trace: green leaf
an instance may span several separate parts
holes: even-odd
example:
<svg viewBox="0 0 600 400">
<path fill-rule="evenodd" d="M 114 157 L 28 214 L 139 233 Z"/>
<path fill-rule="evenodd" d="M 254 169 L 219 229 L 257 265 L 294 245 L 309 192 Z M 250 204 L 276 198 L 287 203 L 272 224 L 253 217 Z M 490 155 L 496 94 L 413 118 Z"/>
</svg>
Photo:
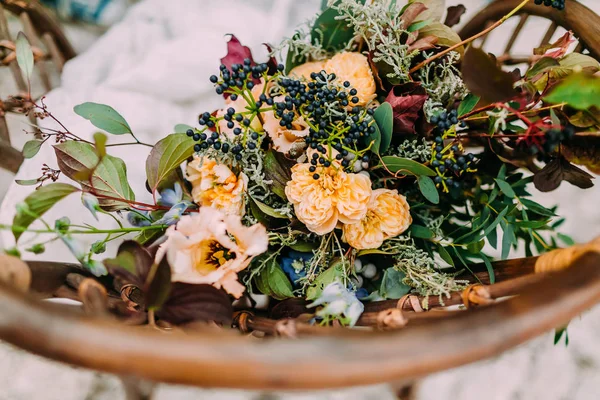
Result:
<svg viewBox="0 0 600 400">
<path fill-rule="evenodd" d="M 163 235 L 164 231 L 165 230 L 157 229 L 150 229 L 142 231 L 133 239 L 137 242 L 142 245 L 148 245 L 152 243 L 157 239 Z"/>
<path fill-rule="evenodd" d="M 298 240 L 293 244 L 289 245 L 289 247 L 293 250 L 304 253 L 309 252 L 317 248 L 317 244 L 312 242 Z"/>
<path fill-rule="evenodd" d="M 492 265 L 489 259 L 485 254 L 481 253 L 480 252 L 479 256 L 483 261 L 485 265 L 488 272 L 490 284 L 494 284 L 495 282 L 495 273 Z"/>
<path fill-rule="evenodd" d="M 513 223 L 515 227 L 516 226 L 520 228 L 531 229 L 537 229 L 541 228 L 546 227 L 549 222 L 549 220 L 544 220 L 542 221 L 518 221 Z"/>
<path fill-rule="evenodd" d="M 391 143 L 393 132 L 393 109 L 390 103 L 384 102 L 374 111 L 373 117 L 376 123 L 380 133 L 381 137 L 379 146 L 375 149 L 371 148 L 376 154 L 385 153 L 388 149 Z"/>
<path fill-rule="evenodd" d="M 19 185 L 26 186 L 31 186 L 35 185 L 39 183 L 38 179 L 19 180 L 18 179 L 14 181 Z"/>
<path fill-rule="evenodd" d="M 98 165 L 99 158 L 94 147 L 90 144 L 77 141 L 67 141 L 54 146 L 59 168 L 64 175 L 80 183 L 84 191 L 92 193 L 99 198 L 100 206 L 106 211 L 115 211 L 129 207 L 127 201 L 135 201 L 135 195 L 127 180 L 127 171 L 125 163 L 120 159 L 107 154 Z M 81 179 L 81 174 L 87 171 L 93 172 L 89 179 Z M 105 199 L 103 196 L 111 197 Z"/>
<path fill-rule="evenodd" d="M 287 55 L 286 60 L 286 67 L 285 71 L 287 75 L 293 68 L 306 62 L 306 57 L 300 54 L 296 55 L 294 51 L 290 48 Z M 293 40 L 297 40 L 301 38 L 301 34 L 297 31 L 292 37 Z"/>
<path fill-rule="evenodd" d="M 432 23 L 434 21 L 429 20 L 425 20 L 423 21 L 419 21 L 412 24 L 408 27 L 407 31 L 409 32 L 413 32 L 418 31 Z"/>
<path fill-rule="evenodd" d="M 554 345 L 558 344 L 564 334 L 565 338 L 565 346 L 568 346 L 569 342 L 567 327 L 562 327 L 564 328 L 556 329 L 555 332 L 554 341 Z"/>
<path fill-rule="evenodd" d="M 512 198 L 516 197 L 516 195 L 510 184 L 503 180 L 499 179 L 495 179 L 496 182 L 501 191 L 508 197 Z"/>
<path fill-rule="evenodd" d="M 100 132 L 96 132 L 93 137 L 94 139 L 95 144 L 96 152 L 100 158 L 102 158 L 107 155 L 106 151 L 106 148 L 107 136 Z"/>
<path fill-rule="evenodd" d="M 450 265 L 454 267 L 455 265 L 453 258 L 451 256 L 447 250 L 442 245 L 438 245 L 437 250 L 441 258 Z"/>
<path fill-rule="evenodd" d="M 494 229 L 490 230 L 490 231 L 486 236 L 488 242 L 492 248 L 497 249 L 497 228 L 495 227 Z"/>
<path fill-rule="evenodd" d="M 523 205 L 529 210 L 541 215 L 551 217 L 556 216 L 556 214 L 551 210 L 531 200 L 525 198 L 521 198 L 520 200 Z"/>
<path fill-rule="evenodd" d="M 474 110 L 477 104 L 480 100 L 480 97 L 475 95 L 471 93 L 469 93 L 462 101 L 459 105 L 457 112 L 458 112 L 459 117 L 469 113 L 470 112 Z"/>
<path fill-rule="evenodd" d="M 145 296 L 145 302 L 148 310 L 157 310 L 161 308 L 164 303 L 168 300 L 172 288 L 171 277 L 171 268 L 167 261 L 167 257 L 163 257 L 161 261 L 157 264 L 152 265 L 146 281 L 144 290 Z"/>
<path fill-rule="evenodd" d="M 40 217 L 53 206 L 58 202 L 70 194 L 79 190 L 70 184 L 60 183 L 52 183 L 38 189 L 25 198 L 24 202 L 27 207 L 18 209 L 17 213 L 13 219 L 13 227 L 28 228 L 30 224 L 36 220 L 36 216 Z M 13 234 L 17 242 L 23 232 L 13 229 Z"/>
<path fill-rule="evenodd" d="M 191 126 L 186 124 L 176 124 L 174 128 L 174 133 L 186 133 L 189 129 L 193 130 L 195 129 Z"/>
<path fill-rule="evenodd" d="M 438 38 L 436 46 L 446 47 L 450 47 L 455 45 L 461 42 L 460 36 L 451 28 L 447 26 L 440 22 L 432 22 L 419 30 L 419 38 L 430 36 L 434 36 Z M 464 46 L 460 46 L 455 50 L 462 56 L 464 53 Z"/>
<path fill-rule="evenodd" d="M 39 151 L 44 141 L 40 140 L 30 140 L 25 143 L 23 147 L 22 153 L 24 158 L 29 159 L 34 157 Z"/>
<path fill-rule="evenodd" d="M 406 274 L 391 267 L 384 271 L 382 280 L 379 291 L 381 296 L 388 299 L 398 299 L 411 291 L 411 287 L 403 283 L 403 278 L 404 280 Z"/>
<path fill-rule="evenodd" d="M 433 238 L 435 236 L 433 231 L 432 231 L 428 228 L 420 225 L 412 224 L 409 229 L 410 232 L 412 237 L 416 238 L 429 239 Z"/>
<path fill-rule="evenodd" d="M 149 155 L 146 161 L 146 172 L 148 183 L 153 192 L 157 189 L 158 185 L 174 170 L 179 167 L 186 160 L 194 154 L 194 140 L 185 134 L 177 133 L 168 135 L 168 136 L 156 143 Z"/>
<path fill-rule="evenodd" d="M 563 81 L 554 87 L 550 93 L 544 97 L 545 101 L 552 104 L 567 103 L 569 106 L 578 110 L 586 110 L 594 106 L 600 108 L 600 78 L 595 77 L 584 74 L 575 74 L 568 77 Z"/>
<path fill-rule="evenodd" d="M 362 249 L 364 250 L 360 250 L 357 254 L 357 257 L 360 257 L 368 255 L 392 255 L 397 254 L 397 252 L 383 251 L 384 250 L 374 249 Z"/>
<path fill-rule="evenodd" d="M 88 102 L 75 106 L 74 109 L 75 113 L 88 120 L 96 127 L 109 133 L 117 135 L 126 134 L 131 134 L 132 131 L 126 120 L 115 110 L 111 107 L 107 105 L 89 102 Z"/>
<path fill-rule="evenodd" d="M 335 52 L 345 48 L 348 43 L 353 39 L 355 35 L 353 27 L 348 25 L 346 21 L 337 19 L 340 15 L 336 9 L 328 8 L 322 12 L 316 20 L 311 32 L 311 42 L 315 45 L 319 45 L 328 52 Z M 360 1 L 364 4 L 364 0 Z"/>
<path fill-rule="evenodd" d="M 321 294 L 324 288 L 335 281 L 341 281 L 342 276 L 344 276 L 344 267 L 343 263 L 338 261 L 329 268 L 323 272 L 319 274 L 311 286 L 307 289 L 306 294 L 306 300 L 314 300 L 318 298 Z"/>
<path fill-rule="evenodd" d="M 501 259 L 505 260 L 509 256 L 512 245 L 516 242 L 516 239 L 512 225 L 508 224 L 504 228 L 504 233 L 502 241 L 502 246 Z"/>
<path fill-rule="evenodd" d="M 561 233 L 557 233 L 557 235 L 558 239 L 562 241 L 565 245 L 569 246 L 573 246 L 577 243 L 569 236 Z"/>
<path fill-rule="evenodd" d="M 526 76 L 527 78 L 531 79 L 542 73 L 546 72 L 552 69 L 552 68 L 560 66 L 559 62 L 555 59 L 551 57 L 543 57 L 537 62 L 527 71 Z"/>
<path fill-rule="evenodd" d="M 276 211 L 271 207 L 253 198 L 250 199 L 255 203 L 262 213 L 266 214 L 268 216 L 279 219 L 288 219 L 288 217 Z"/>
<path fill-rule="evenodd" d="M 482 240 L 475 242 L 470 243 L 467 247 L 467 249 L 470 253 L 475 254 L 479 254 L 480 252 L 483 248 L 485 244 L 485 242 L 482 238 Z"/>
<path fill-rule="evenodd" d="M 34 57 L 32 49 L 30 44 L 27 38 L 23 32 L 19 32 L 15 43 L 16 47 L 16 54 L 17 62 L 20 68 L 22 73 L 27 81 L 30 81 L 33 70 L 34 64 Z"/>
<path fill-rule="evenodd" d="M 427 176 L 423 175 L 418 177 L 418 182 L 419 188 L 424 197 L 432 203 L 437 205 L 439 202 L 439 193 L 432 179 Z"/>
<path fill-rule="evenodd" d="M 377 167 L 383 167 L 383 164 L 390 171 L 393 173 L 401 172 L 400 173 L 405 175 L 409 174 L 418 176 L 422 175 L 429 176 L 436 176 L 437 174 L 432 170 L 428 167 L 420 163 L 410 159 L 393 156 L 386 156 L 382 158 L 382 163 Z"/>
<path fill-rule="evenodd" d="M 279 300 L 284 300 L 288 298 L 294 297 L 292 285 L 290 281 L 281 268 L 274 258 L 272 263 L 264 268 L 262 270 L 256 279 L 256 284 L 259 291 L 264 294 Z"/>
</svg>

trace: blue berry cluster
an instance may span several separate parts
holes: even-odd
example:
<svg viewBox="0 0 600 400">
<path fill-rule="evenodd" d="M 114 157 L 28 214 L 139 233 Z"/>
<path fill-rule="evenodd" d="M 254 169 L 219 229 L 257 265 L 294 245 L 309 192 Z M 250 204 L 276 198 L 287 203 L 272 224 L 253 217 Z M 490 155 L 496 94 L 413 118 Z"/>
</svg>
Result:
<svg viewBox="0 0 600 400">
<path fill-rule="evenodd" d="M 565 0 L 534 0 L 535 4 L 538 5 L 542 5 L 542 4 L 546 6 L 555 8 L 558 10 L 564 10 L 565 6 Z"/>
<path fill-rule="evenodd" d="M 457 125 L 464 127 L 465 125 L 464 120 L 459 122 L 456 108 L 449 111 L 445 110 L 438 114 L 430 118 L 430 122 L 437 126 L 433 131 L 434 137 L 431 165 L 438 175 L 434 179 L 435 183 L 443 187 L 444 191 L 448 191 L 451 188 L 459 189 L 462 185 L 460 177 L 467 172 L 473 171 L 473 164 L 475 160 L 475 155 L 471 153 L 465 154 L 461 145 L 456 140 L 456 132 L 451 128 Z"/>
<path fill-rule="evenodd" d="M 327 149 L 332 148 L 337 151 L 335 158 L 344 168 L 348 168 L 354 160 L 361 159 L 364 163 L 369 161 L 366 149 L 361 147 L 361 138 L 367 137 L 376 132 L 372 109 L 356 106 L 359 102 L 356 89 L 352 88 L 350 82 L 346 81 L 339 85 L 335 74 L 329 74 L 325 71 L 310 74 L 312 81 L 306 82 L 289 78 L 282 78 L 279 82 L 281 88 L 285 95 L 284 101 L 275 103 L 275 115 L 281 119 L 280 125 L 291 129 L 293 120 L 300 114 L 309 125 L 309 134 L 305 140 L 307 146 L 318 151 L 312 155 L 310 171 L 315 173 L 314 178 L 318 180 L 319 176 L 316 170 L 319 165 L 327 167 L 333 162 Z"/>
</svg>

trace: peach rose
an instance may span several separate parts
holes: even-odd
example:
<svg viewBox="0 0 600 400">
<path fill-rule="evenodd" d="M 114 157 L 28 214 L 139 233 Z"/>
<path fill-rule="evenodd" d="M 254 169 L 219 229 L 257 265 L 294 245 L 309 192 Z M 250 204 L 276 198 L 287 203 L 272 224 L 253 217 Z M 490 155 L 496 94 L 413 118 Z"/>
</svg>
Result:
<svg viewBox="0 0 600 400">
<path fill-rule="evenodd" d="M 287 184 L 285 190 L 288 200 L 293 204 L 296 215 L 300 221 L 304 223 L 309 230 L 320 235 L 333 231 L 339 222 L 348 223 L 357 223 L 366 215 L 368 203 L 372 193 L 370 179 L 367 175 L 346 173 L 336 161 L 329 167 L 318 166 L 315 172 L 310 171 L 311 163 L 296 164 L 292 169 L 292 178 Z M 313 177 L 314 173 L 319 175 L 318 180 Z"/>
<path fill-rule="evenodd" d="M 237 100 L 232 100 L 229 96 L 225 101 L 225 107 L 217 111 L 216 116 L 218 117 L 222 117 L 226 114 L 226 110 L 230 107 L 235 109 L 236 113 L 241 112 L 248 111 L 249 104 L 243 96 L 238 96 Z M 234 128 L 227 128 L 228 121 L 221 119 L 218 123 L 219 131 L 231 140 L 235 137 L 233 130 L 238 127 L 241 127 L 238 121 L 233 120 Z M 251 91 L 254 101 L 257 101 L 263 92 L 265 86 L 264 81 L 261 80 L 261 82 L 253 87 Z M 259 118 L 254 118 L 251 122 L 250 128 L 256 131 L 262 131 L 262 126 Z"/>
<path fill-rule="evenodd" d="M 380 247 L 384 240 L 397 236 L 406 231 L 412 222 L 412 218 L 409 211 L 410 208 L 405 197 L 399 194 L 396 190 L 382 189 L 376 189 L 372 193 L 367 212 L 365 217 L 359 222 L 352 224 L 345 224 L 343 227 L 343 239 L 353 247 L 360 250 L 365 249 L 375 249 Z"/>
<path fill-rule="evenodd" d="M 244 201 L 244 195 L 247 189 L 248 179 L 246 175 L 242 172 L 237 176 L 225 165 L 216 162 L 205 157 L 205 159 L 195 155 L 193 161 L 189 162 L 187 166 L 187 171 L 188 179 L 192 185 L 192 195 L 194 202 L 202 206 L 216 208 L 228 214 L 234 214 L 243 216 L 245 212 Z"/>
<path fill-rule="evenodd" d="M 268 235 L 264 226 L 258 224 L 248 227 L 243 225 L 239 216 L 226 215 L 217 209 L 203 206 L 198 213 L 181 217 L 177 225 L 169 227 L 166 232 L 167 240 L 159 247 L 156 257 L 156 263 L 166 256 L 172 271 L 172 281 L 194 284 L 209 284 L 217 288 L 222 288 L 236 298 L 240 298 L 246 288 L 238 280 L 237 274 L 248 266 L 254 257 L 266 251 L 268 247 Z"/>
<path fill-rule="evenodd" d="M 350 103 L 353 105 L 364 106 L 374 99 L 376 95 L 376 84 L 367 57 L 359 53 L 353 52 L 342 52 L 337 54 L 325 63 L 324 70 L 328 73 L 335 73 L 340 83 L 346 81 L 350 82 L 351 86 L 357 90 L 358 103 Z"/>
<path fill-rule="evenodd" d="M 288 74 L 290 77 L 298 79 L 303 78 L 307 80 L 311 80 L 310 74 L 314 73 L 318 73 L 325 69 L 325 61 L 314 61 L 312 62 L 307 62 L 298 66 L 294 67 Z"/>
<path fill-rule="evenodd" d="M 309 126 L 301 115 L 292 122 L 292 129 L 288 129 L 280 125 L 280 119 L 277 119 L 273 111 L 269 111 L 262 114 L 263 122 L 264 120 L 263 128 L 272 140 L 275 149 L 280 152 L 287 154 L 294 150 L 303 150 L 305 147 L 305 143 L 304 139 L 309 133 Z M 274 98 L 275 102 L 280 101 L 280 99 Z"/>
</svg>

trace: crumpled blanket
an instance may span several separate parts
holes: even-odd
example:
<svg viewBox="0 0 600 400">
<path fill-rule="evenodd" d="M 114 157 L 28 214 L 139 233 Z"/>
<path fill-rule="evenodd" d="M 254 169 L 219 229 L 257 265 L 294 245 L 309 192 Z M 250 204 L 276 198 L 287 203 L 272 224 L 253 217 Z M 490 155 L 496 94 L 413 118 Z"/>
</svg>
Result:
<svg viewBox="0 0 600 400">
<path fill-rule="evenodd" d="M 145 0 L 130 9 L 122 21 L 112 28 L 84 53 L 67 63 L 63 73 L 61 86 L 49 93 L 44 101 L 50 110 L 70 131 L 89 141 L 98 128 L 73 112 L 73 106 L 89 101 L 110 105 L 125 117 L 138 139 L 153 144 L 168 134 L 173 133 L 175 124 L 197 125 L 197 116 L 204 111 L 211 111 L 222 105 L 222 98 L 215 94 L 208 77 L 218 71 L 219 61 L 226 53 L 227 34 L 232 33 L 252 49 L 256 59 L 267 59 L 267 50 L 261 43 L 279 44 L 282 37 L 291 35 L 295 26 L 315 13 L 319 6 L 319 0 L 311 0 L 297 4 L 292 0 L 204 0 L 200 1 L 180 0 Z M 145 160 L 151 148 L 137 145 L 110 148 L 109 153 L 124 160 L 127 166 L 128 179 L 139 201 L 151 201 L 150 196 L 145 187 Z M 53 225 L 56 219 L 67 216 L 73 224 L 88 224 L 109 229 L 116 226 L 115 220 L 105 215 L 98 215 L 99 222 L 82 206 L 80 195 L 76 193 L 63 200 L 44 215 L 44 220 Z M 36 157 L 24 162 L 15 179 L 30 179 L 39 177 L 42 163 L 57 168 L 51 139 L 43 147 Z M 33 187 L 12 184 L 0 209 L 0 223 L 11 224 L 16 205 L 32 192 Z M 59 261 L 76 261 L 59 240 L 46 244 L 46 251 L 38 256 L 23 252 L 23 258 Z M 76 239 L 86 247 L 102 237 L 95 235 L 78 235 Z M 39 243 L 45 236 L 26 233 L 19 240 L 23 243 Z M 2 240 L 6 249 L 15 245 L 11 231 L 2 231 Z M 109 136 L 109 143 L 132 142 L 130 135 Z M 56 124 L 47 118 L 39 122 L 42 126 L 55 128 Z M 115 253 L 118 243 L 114 243 L 101 258 Z M 39 222 L 30 227 L 43 227 Z M 61 182 L 72 182 L 64 177 Z"/>
</svg>

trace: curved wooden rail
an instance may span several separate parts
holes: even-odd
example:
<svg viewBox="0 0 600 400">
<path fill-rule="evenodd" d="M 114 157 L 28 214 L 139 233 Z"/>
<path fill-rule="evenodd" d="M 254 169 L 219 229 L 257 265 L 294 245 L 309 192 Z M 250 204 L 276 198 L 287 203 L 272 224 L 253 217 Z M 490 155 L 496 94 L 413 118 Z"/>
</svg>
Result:
<svg viewBox="0 0 600 400">
<path fill-rule="evenodd" d="M 126 327 L 114 322 L 90 319 L 66 313 L 6 288 L 0 288 L 0 338 L 39 355 L 80 366 L 123 375 L 130 375 L 162 382 L 215 387 L 289 389 L 310 389 L 348 386 L 414 378 L 492 356 L 567 322 L 600 300 L 600 253 L 585 253 L 570 269 L 555 273 L 529 286 L 523 295 L 488 307 L 469 310 L 441 320 L 432 320 L 399 331 L 370 333 L 353 330 L 340 330 L 330 336 L 291 340 L 283 339 L 259 341 L 225 331 L 191 334 L 158 332 L 147 328 Z"/>
<path fill-rule="evenodd" d="M 588 49 L 592 57 L 600 59 L 600 17 L 584 5 L 574 0 L 566 0 L 566 7 L 562 12 L 550 7 L 536 5 L 532 0 L 518 12 L 520 16 L 538 16 L 553 21 L 544 38 L 543 42 L 548 43 L 558 26 L 573 31 L 580 41 L 578 52 L 583 48 Z M 497 21 L 518 5 L 522 0 L 497 0 L 476 14 L 462 29 L 459 34 L 463 39 L 478 33 L 485 29 L 487 23 Z M 517 35 L 509 40 L 506 53 L 508 54 Z M 523 27 L 519 24 L 517 32 Z"/>
</svg>

